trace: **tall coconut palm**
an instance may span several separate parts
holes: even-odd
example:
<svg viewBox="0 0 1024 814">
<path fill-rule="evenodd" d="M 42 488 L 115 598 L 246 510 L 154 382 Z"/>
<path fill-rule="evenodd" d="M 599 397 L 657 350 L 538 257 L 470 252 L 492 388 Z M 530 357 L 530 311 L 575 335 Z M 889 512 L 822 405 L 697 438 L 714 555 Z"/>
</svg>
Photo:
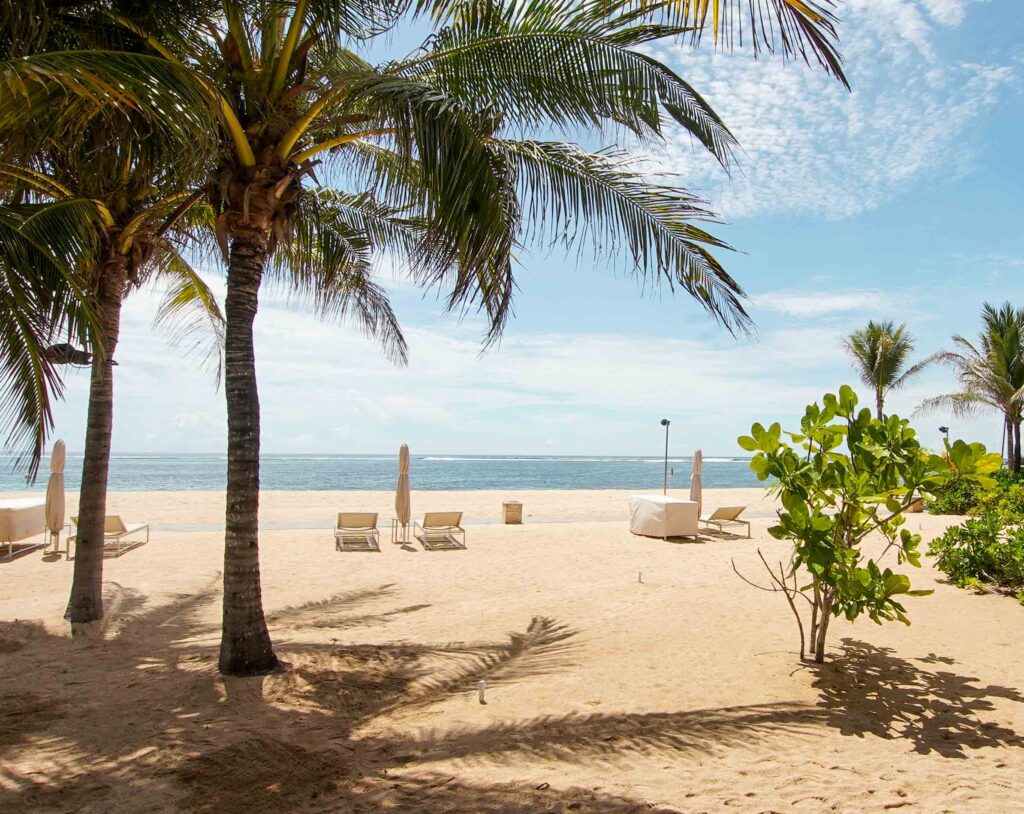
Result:
<svg viewBox="0 0 1024 814">
<path fill-rule="evenodd" d="M 523 133 L 618 130 L 642 141 L 657 141 L 668 121 L 678 123 L 719 160 L 727 162 L 734 139 L 714 112 L 684 79 L 634 47 L 665 37 L 696 36 L 707 27 L 728 44 L 739 7 L 750 7 L 755 46 L 771 45 L 777 23 L 783 51 L 816 59 L 841 78 L 828 5 L 794 0 L 714 2 L 495 2 L 467 0 L 373 3 L 356 0 L 297 0 L 293 3 L 224 1 L 222 14 L 202 16 L 176 36 L 154 35 L 127 17 L 110 15 L 149 47 L 148 54 L 60 54 L 8 67 L 20 75 L 37 71 L 53 79 L 61 91 L 96 100 L 115 87 L 128 103 L 160 115 L 170 104 L 149 99 L 155 91 L 174 95 L 184 128 L 214 112 L 222 142 L 208 192 L 227 262 L 225 373 L 229 440 L 221 671 L 248 675 L 275 667 L 276 661 L 263 617 L 258 566 L 259 412 L 252 335 L 260 285 L 267 269 L 301 230 L 320 235 L 323 226 L 307 206 L 313 172 L 356 195 L 368 195 L 421 216 L 430 238 L 412 251 L 412 275 L 422 283 L 446 286 L 449 308 L 479 307 L 488 315 L 491 339 L 498 337 L 513 305 L 513 258 L 521 245 L 539 239 L 588 238 L 601 256 L 619 259 L 630 273 L 681 288 L 727 326 L 743 328 L 747 322 L 740 289 L 711 252 L 725 245 L 696 224 L 712 217 L 699 200 L 677 188 L 658 184 L 632 166 L 622 150 L 590 153 L 572 144 L 511 137 Z M 379 65 L 370 64 L 355 51 L 412 9 L 432 12 L 439 30 L 414 53 Z M 30 105 L 54 91 L 30 87 Z M 0 131 L 9 114 L 0 103 Z"/>
<path fill-rule="evenodd" d="M 93 329 L 86 344 L 92 352 L 90 384 L 74 576 L 68 614 L 74 632 L 102 617 L 102 567 L 107 485 L 113 421 L 114 369 L 122 305 L 129 293 L 152 278 L 160 278 L 171 287 L 160 314 L 166 318 L 196 307 L 216 335 L 223 320 L 211 292 L 178 251 L 182 238 L 188 236 L 187 213 L 201 198 L 192 188 L 206 173 L 203 144 L 194 139 L 183 141 L 180 131 L 143 118 L 131 105 L 115 111 L 77 95 L 65 95 L 52 114 L 22 108 L 20 124 L 6 131 L 0 147 L 0 191 L 9 201 L 31 201 L 38 211 L 33 220 L 45 218 L 52 226 L 41 239 L 48 245 L 64 245 L 77 234 L 79 250 L 67 258 L 80 302 L 89 308 Z M 110 38 L 91 4 L 76 6 L 40 2 L 31 8 L 9 8 L 0 25 L 0 48 L 8 56 L 23 57 L 69 46 L 95 45 Z M 21 369 L 20 383 L 47 395 L 55 382 L 40 375 L 44 370 Z M 49 333 L 68 327 L 69 309 L 55 316 Z M 39 331 L 33 341 L 41 344 L 47 337 Z M 116 43 L 124 39 L 108 25 Z M 55 213 L 79 214 L 57 220 Z"/>
<path fill-rule="evenodd" d="M 976 344 L 959 335 L 952 337 L 956 350 L 942 351 L 935 355 L 936 360 L 951 366 L 955 372 L 960 390 L 926 399 L 919 408 L 920 413 L 948 409 L 956 416 L 969 417 L 987 409 L 1001 412 L 1008 465 L 1014 471 L 1020 471 L 1022 459 L 1020 429 L 1024 412 L 1024 309 L 1017 309 L 1007 302 L 998 307 L 985 303 L 981 314 L 983 325 Z"/>
<path fill-rule="evenodd" d="M 892 321 L 875 322 L 870 320 L 866 327 L 852 332 L 844 342 L 846 350 L 861 381 L 872 390 L 875 399 L 876 415 L 879 420 L 883 419 L 885 397 L 891 391 L 901 389 L 922 372 L 931 362 L 931 358 L 906 366 L 914 347 L 914 339 L 903 323 L 897 327 Z"/>
<path fill-rule="evenodd" d="M 109 127 L 85 127 L 76 142 L 65 140 L 37 154 L 30 164 L 0 164 L 0 189 L 46 206 L 77 203 L 93 210 L 88 225 L 90 251 L 73 259 L 74 276 L 95 318 L 96 330 L 91 342 L 92 358 L 74 576 L 68 615 L 74 631 L 102 617 L 102 562 L 107 485 L 113 421 L 115 356 L 119 338 L 122 306 L 130 292 L 155 277 L 171 286 L 163 311 L 165 315 L 197 304 L 216 332 L 222 320 L 213 295 L 178 250 L 175 237 L 180 237 L 181 217 L 199 197 L 179 188 L 173 178 L 153 166 L 144 139 L 127 137 L 119 140 Z"/>
</svg>

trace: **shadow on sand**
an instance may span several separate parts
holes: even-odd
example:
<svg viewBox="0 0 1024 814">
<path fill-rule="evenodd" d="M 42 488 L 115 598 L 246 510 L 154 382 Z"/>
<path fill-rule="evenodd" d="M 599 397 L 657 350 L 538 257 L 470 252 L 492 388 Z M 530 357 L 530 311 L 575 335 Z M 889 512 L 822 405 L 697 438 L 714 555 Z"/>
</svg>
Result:
<svg viewBox="0 0 1024 814">
<path fill-rule="evenodd" d="M 893 650 L 846 637 L 840 656 L 818 668 L 814 686 L 822 692 L 818 706 L 825 715 L 825 723 L 849 735 L 909 740 L 915 752 L 953 758 L 965 757 L 967 751 L 988 746 L 1024 747 L 1024 738 L 1013 730 L 979 719 L 978 714 L 995 710 L 994 698 L 1024 704 L 1024 694 L 1014 688 L 996 685 L 977 685 L 978 678 L 959 675 L 950 669 L 927 670 L 918 665 L 939 665 L 953 667 L 955 660 L 933 654 L 913 660 L 897 657 Z"/>
<path fill-rule="evenodd" d="M 502 642 L 360 645 L 282 642 L 278 650 L 289 669 L 257 679 L 223 679 L 216 674 L 218 631 L 209 624 L 209 607 L 220 596 L 218 579 L 199 590 L 152 608 L 140 594 L 111 584 L 107 604 L 120 622 L 109 627 L 106 640 L 82 643 L 49 634 L 38 623 L 0 623 L 0 650 L 8 667 L 0 677 L 0 811 L 159 810 L 210 812 L 471 812 L 497 814 L 582 811 L 597 814 L 629 814 L 672 810 L 603 793 L 600 788 L 553 790 L 544 783 L 474 786 L 437 772 L 430 763 L 465 758 L 508 763 L 518 758 L 597 765 L 632 759 L 641 754 L 708 754 L 833 727 L 848 735 L 911 739 L 916 750 L 957 758 L 972 747 L 1023 745 L 1015 732 L 977 720 L 977 714 L 993 708 L 990 698 L 1024 701 L 1015 689 L 980 685 L 947 669 L 932 672 L 865 643 L 846 640 L 842 656 L 818 672 L 815 684 L 822 693 L 817 708 L 787 703 L 657 713 L 546 716 L 514 723 L 453 727 L 391 737 L 383 719 L 474 691 L 479 679 L 497 686 L 572 668 L 578 645 L 575 630 L 540 616 Z M 272 613 L 274 631 L 379 625 L 424 606 L 379 607 L 396 599 L 393 584 L 370 591 L 350 592 Z M 917 662 L 952 666 L 933 656 Z"/>
</svg>

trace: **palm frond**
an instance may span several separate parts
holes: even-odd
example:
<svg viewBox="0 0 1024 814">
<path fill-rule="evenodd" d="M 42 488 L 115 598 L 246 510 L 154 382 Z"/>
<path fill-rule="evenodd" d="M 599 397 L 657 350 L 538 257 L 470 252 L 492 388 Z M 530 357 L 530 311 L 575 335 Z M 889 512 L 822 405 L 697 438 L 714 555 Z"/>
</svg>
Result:
<svg viewBox="0 0 1024 814">
<path fill-rule="evenodd" d="M 716 46 L 729 49 L 751 47 L 755 55 L 763 53 L 779 53 L 786 59 L 800 59 L 809 64 L 813 61 L 849 88 L 838 47 L 838 19 L 834 11 L 837 5 L 836 0 L 592 0 L 537 2 L 512 0 L 509 5 L 520 6 L 526 14 L 539 6 L 544 12 L 590 18 L 596 21 L 612 19 L 630 27 L 637 42 L 643 41 L 645 24 L 654 30 L 646 38 L 662 38 L 659 28 L 668 27 L 670 33 L 680 31 L 694 45 L 699 45 L 709 33 Z M 428 14 L 438 21 L 449 22 L 474 13 L 481 4 L 480 0 L 416 0 L 415 6 L 417 13 Z"/>
<path fill-rule="evenodd" d="M 320 317 L 351 320 L 367 335 L 380 343 L 387 357 L 399 364 L 407 360 L 407 347 L 397 317 L 391 307 L 386 291 L 373 280 L 373 259 L 376 251 L 416 251 L 423 233 L 366 195 L 348 196 L 332 191 L 302 195 L 290 239 L 278 247 L 270 280 L 284 286 L 294 298 L 310 303 Z"/>
<path fill-rule="evenodd" d="M 62 334 L 87 345 L 95 324 L 85 294 L 77 285 L 72 268 L 91 248 L 89 241 L 95 210 L 85 202 L 72 201 L 40 206 L 0 207 L 0 395 L 0 423 L 7 429 L 6 446 L 19 451 L 18 465 L 25 465 L 29 476 L 34 479 L 44 453 L 47 437 L 53 425 L 52 402 L 63 394 L 63 383 L 58 370 L 47 358 L 46 348 Z"/>
<path fill-rule="evenodd" d="M 700 200 L 678 188 L 656 184 L 632 165 L 626 154 L 614 150 L 593 154 L 562 143 L 494 140 L 491 147 L 516 169 L 516 185 L 527 213 L 525 241 L 544 235 L 568 243 L 588 243 L 599 257 L 622 261 L 626 270 L 651 283 L 665 282 L 673 291 L 677 285 L 730 330 L 748 331 L 751 322 L 743 304 L 744 292 L 713 255 L 710 249 L 728 249 L 728 245 L 693 223 L 715 219 Z"/>
<path fill-rule="evenodd" d="M 395 65 L 392 71 L 426 78 L 452 96 L 484 108 L 499 111 L 501 116 L 524 126 L 599 127 L 609 123 L 622 125 L 643 139 L 661 134 L 664 111 L 690 132 L 720 161 L 726 164 L 736 141 L 711 107 L 684 79 L 655 59 L 631 50 L 612 36 L 619 28 L 607 17 L 590 17 L 560 13 L 559 4 L 510 4 L 481 1 L 431 38 L 421 53 Z"/>
<path fill-rule="evenodd" d="M 213 292 L 199 274 L 168 240 L 161 240 L 155 247 L 157 255 L 153 260 L 157 281 L 164 282 L 169 286 L 158 308 L 154 324 L 165 331 L 171 343 L 193 353 L 201 355 L 214 371 L 215 379 L 219 383 L 222 375 L 225 332 L 224 316 Z"/>
</svg>

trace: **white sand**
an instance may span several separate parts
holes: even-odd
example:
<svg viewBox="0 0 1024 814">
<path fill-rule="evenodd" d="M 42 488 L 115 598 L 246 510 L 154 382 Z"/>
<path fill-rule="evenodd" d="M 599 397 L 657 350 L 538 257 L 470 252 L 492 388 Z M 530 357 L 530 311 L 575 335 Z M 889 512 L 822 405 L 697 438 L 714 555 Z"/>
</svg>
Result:
<svg viewBox="0 0 1024 814">
<path fill-rule="evenodd" d="M 784 558 L 788 547 L 766 537 L 770 508 L 758 490 L 707 490 L 706 507 L 746 502 L 755 516 L 753 541 L 707 537 L 698 544 L 633 538 L 625 525 L 625 492 L 413 493 L 413 510 L 465 509 L 469 526 L 468 551 L 434 552 L 391 546 L 385 524 L 382 553 L 336 553 L 327 526 L 338 509 L 370 509 L 390 518 L 391 493 L 266 493 L 262 501 L 262 522 L 293 527 L 262 533 L 264 598 L 273 637 L 288 671 L 261 679 L 223 681 L 215 674 L 222 537 L 217 531 L 157 531 L 151 544 L 106 562 L 108 639 L 98 643 L 71 642 L 62 619 L 73 565 L 32 554 L 0 566 L 0 811 L 358 811 L 445 812 L 850 811 L 1014 811 L 1024 802 L 1024 611 L 1011 597 L 974 595 L 942 583 L 931 566 L 911 571 L 917 587 L 934 587 L 935 595 L 907 602 L 914 626 L 834 623 L 829 666 L 817 669 L 796 662 L 794 627 L 784 600 L 743 585 L 729 563 L 757 577 L 756 549 Z M 223 516 L 222 496 L 209 493 L 121 493 L 110 495 L 111 511 L 167 525 L 216 526 Z M 503 498 L 523 499 L 528 523 L 520 528 L 494 524 Z M 932 534 L 944 519 L 915 515 L 910 526 Z M 477 703 L 478 679 L 487 679 L 487 705 Z"/>
</svg>

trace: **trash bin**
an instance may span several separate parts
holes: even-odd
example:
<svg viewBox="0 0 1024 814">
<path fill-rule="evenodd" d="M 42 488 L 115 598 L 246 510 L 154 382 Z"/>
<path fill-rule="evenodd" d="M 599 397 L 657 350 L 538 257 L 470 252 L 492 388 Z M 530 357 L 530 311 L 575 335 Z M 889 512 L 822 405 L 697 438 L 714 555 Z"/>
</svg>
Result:
<svg viewBox="0 0 1024 814">
<path fill-rule="evenodd" d="M 522 524 L 522 502 L 516 501 L 508 501 L 503 503 L 504 524 Z"/>
</svg>

